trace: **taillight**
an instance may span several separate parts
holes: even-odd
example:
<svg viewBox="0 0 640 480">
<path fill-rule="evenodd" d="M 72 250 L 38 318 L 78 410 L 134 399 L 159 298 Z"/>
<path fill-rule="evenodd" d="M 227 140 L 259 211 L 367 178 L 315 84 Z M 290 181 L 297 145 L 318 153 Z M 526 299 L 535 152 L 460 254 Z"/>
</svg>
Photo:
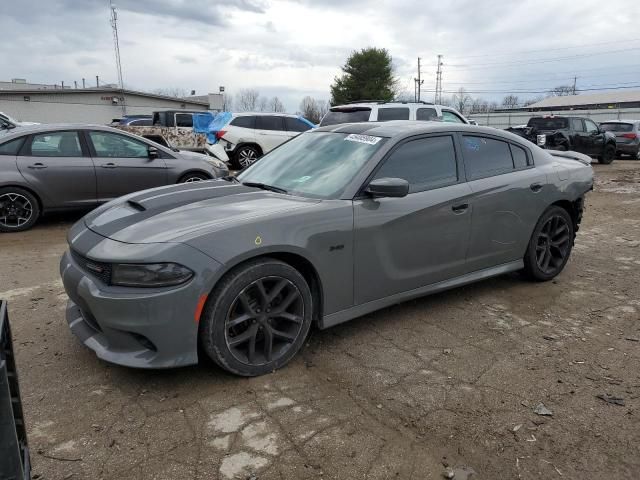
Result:
<svg viewBox="0 0 640 480">
<path fill-rule="evenodd" d="M 218 131 L 217 131 L 215 135 L 217 140 L 220 140 L 226 133 L 226 131 L 222 130 Z"/>
<path fill-rule="evenodd" d="M 622 137 L 630 139 L 635 139 L 637 138 L 637 134 L 635 133 L 626 133 L 622 135 Z"/>
</svg>

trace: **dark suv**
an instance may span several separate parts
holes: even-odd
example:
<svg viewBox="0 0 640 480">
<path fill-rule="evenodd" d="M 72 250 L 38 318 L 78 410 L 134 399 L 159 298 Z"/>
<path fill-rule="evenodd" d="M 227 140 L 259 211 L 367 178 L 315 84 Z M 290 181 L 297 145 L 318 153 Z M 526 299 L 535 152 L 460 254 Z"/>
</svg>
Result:
<svg viewBox="0 0 640 480">
<path fill-rule="evenodd" d="M 628 155 L 636 159 L 640 160 L 640 120 L 613 120 L 600 123 L 600 128 L 615 135 L 618 156 Z"/>
<path fill-rule="evenodd" d="M 506 129 L 521 136 L 544 148 L 563 151 L 572 150 L 597 158 L 600 163 L 609 164 L 614 160 L 616 153 L 616 139 L 613 134 L 604 130 L 589 118 L 568 116 L 547 116 L 543 117 L 532 117 L 528 122 L 526 127 L 517 127 Z"/>
</svg>

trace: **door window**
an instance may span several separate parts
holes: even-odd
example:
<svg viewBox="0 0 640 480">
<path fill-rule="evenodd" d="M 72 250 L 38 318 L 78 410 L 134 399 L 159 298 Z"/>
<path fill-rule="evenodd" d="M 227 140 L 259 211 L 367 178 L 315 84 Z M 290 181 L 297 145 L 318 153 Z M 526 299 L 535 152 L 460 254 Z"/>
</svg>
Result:
<svg viewBox="0 0 640 480">
<path fill-rule="evenodd" d="M 458 177 L 454 144 L 451 136 L 442 136 L 440 137 L 432 137 L 413 140 L 403 144 L 391 153 L 382 166 L 375 174 L 375 178 L 401 178 L 407 180 L 410 185 L 409 193 L 440 187 L 457 182 Z"/>
<path fill-rule="evenodd" d="M 451 111 L 443 110 L 442 112 L 443 122 L 460 123 L 465 123 L 463 119 L 459 116 Z"/>
<path fill-rule="evenodd" d="M 35 134 L 32 138 L 30 149 L 31 156 L 50 157 L 82 157 L 83 155 L 79 140 L 78 133 L 74 131 L 58 131 L 39 134 Z"/>
<path fill-rule="evenodd" d="M 233 119 L 230 123 L 230 125 L 238 127 L 254 129 L 255 127 L 255 122 L 256 116 L 240 116 Z"/>
<path fill-rule="evenodd" d="M 581 119 L 573 118 L 570 119 L 571 125 L 571 129 L 577 132 L 583 132 L 585 131 L 583 123 Z"/>
<path fill-rule="evenodd" d="M 193 118 L 192 114 L 191 114 L 180 113 L 175 115 L 176 125 L 178 127 L 193 127 Z"/>
<path fill-rule="evenodd" d="M 584 119 L 584 123 L 586 128 L 587 133 L 595 133 L 599 132 L 599 128 L 597 126 L 593 121 L 586 119 Z"/>
<path fill-rule="evenodd" d="M 89 135 L 93 144 L 95 151 L 97 157 L 114 158 L 148 158 L 148 144 L 121 135 L 108 132 L 94 131 L 90 131 Z"/>
<path fill-rule="evenodd" d="M 25 137 L 21 137 L 16 139 L 9 141 L 0 145 L 0 155 L 13 155 L 13 156 L 17 155 L 24 141 Z"/>
<path fill-rule="evenodd" d="M 526 151 L 522 148 L 512 144 L 510 146 L 513 159 L 513 162 L 515 169 L 520 169 L 525 168 L 529 165 L 527 156 Z"/>
<path fill-rule="evenodd" d="M 271 116 L 266 115 L 262 116 L 256 116 L 256 129 L 260 130 L 281 131 L 284 129 L 283 124 L 282 117 L 278 116 Z"/>
<path fill-rule="evenodd" d="M 431 108 L 418 108 L 416 112 L 416 120 L 422 121 L 437 120 L 437 113 L 435 109 Z"/>
<path fill-rule="evenodd" d="M 287 131 L 294 132 L 304 132 L 310 129 L 311 127 L 297 118 L 285 117 L 285 126 Z"/>
<path fill-rule="evenodd" d="M 508 143 L 501 141 L 483 137 L 471 136 L 463 136 L 463 148 L 466 173 L 469 180 L 472 180 L 505 173 L 513 171 L 513 162 Z"/>
<path fill-rule="evenodd" d="M 409 108 L 403 107 L 399 108 L 378 108 L 378 121 L 404 120 L 409 120 Z"/>
</svg>

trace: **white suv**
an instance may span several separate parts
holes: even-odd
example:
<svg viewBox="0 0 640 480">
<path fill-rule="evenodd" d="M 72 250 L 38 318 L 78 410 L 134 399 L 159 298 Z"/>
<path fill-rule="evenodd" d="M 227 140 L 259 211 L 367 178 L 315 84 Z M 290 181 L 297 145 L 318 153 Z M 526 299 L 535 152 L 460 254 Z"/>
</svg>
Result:
<svg viewBox="0 0 640 480">
<path fill-rule="evenodd" d="M 462 114 L 453 108 L 424 102 L 371 102 L 363 101 L 332 107 L 320 122 L 320 127 L 324 126 L 345 123 L 375 121 L 408 120 L 428 121 L 432 120 L 468 124 L 469 122 Z"/>
<path fill-rule="evenodd" d="M 302 116 L 274 113 L 235 113 L 230 116 L 230 121 L 214 134 L 217 140 L 216 144 L 207 146 L 208 152 L 225 161 L 229 161 L 234 168 L 240 169 L 245 168 L 253 163 L 261 156 L 293 137 L 316 126 Z"/>
</svg>

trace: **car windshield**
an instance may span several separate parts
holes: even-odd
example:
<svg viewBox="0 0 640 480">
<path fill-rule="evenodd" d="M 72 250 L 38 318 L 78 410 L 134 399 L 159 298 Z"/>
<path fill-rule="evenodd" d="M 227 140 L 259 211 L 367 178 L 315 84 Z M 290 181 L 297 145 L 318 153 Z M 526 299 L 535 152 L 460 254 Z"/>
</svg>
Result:
<svg viewBox="0 0 640 480">
<path fill-rule="evenodd" d="M 568 128 L 568 120 L 565 118 L 531 118 L 528 123 L 528 127 L 534 127 L 539 130 L 553 130 L 564 129 Z"/>
<path fill-rule="evenodd" d="M 325 126 L 346 123 L 365 122 L 369 120 L 371 109 L 367 107 L 355 107 L 353 108 L 331 109 L 323 118 L 321 121 L 320 126 Z"/>
<path fill-rule="evenodd" d="M 633 124 L 627 123 L 601 123 L 600 126 L 604 131 L 615 132 L 631 132 L 633 128 Z"/>
<path fill-rule="evenodd" d="M 337 198 L 371 157 L 385 143 L 386 139 L 374 136 L 325 132 L 308 132 L 300 135 L 264 156 L 237 177 L 242 183 L 262 184 L 294 194 L 315 198 Z"/>
</svg>

